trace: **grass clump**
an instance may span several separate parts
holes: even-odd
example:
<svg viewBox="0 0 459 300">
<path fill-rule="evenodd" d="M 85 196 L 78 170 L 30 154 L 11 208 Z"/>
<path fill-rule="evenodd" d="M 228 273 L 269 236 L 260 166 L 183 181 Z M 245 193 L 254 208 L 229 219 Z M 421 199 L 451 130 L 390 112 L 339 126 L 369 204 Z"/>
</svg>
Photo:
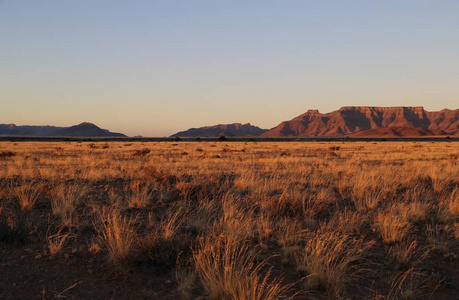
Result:
<svg viewBox="0 0 459 300">
<path fill-rule="evenodd" d="M 205 290 L 211 299 L 258 300 L 278 299 L 286 292 L 287 288 L 283 286 L 279 277 L 271 278 L 271 268 L 267 270 L 268 260 L 258 261 L 257 257 L 259 253 L 253 249 L 245 242 L 240 243 L 212 237 L 208 237 L 199 239 L 197 247 L 193 251 L 193 260 L 196 272 Z"/>
<path fill-rule="evenodd" d="M 63 223 L 68 225 L 72 224 L 74 216 L 74 212 L 79 204 L 83 198 L 88 192 L 88 188 L 86 186 L 77 184 L 60 184 L 53 189 L 51 198 L 51 202 L 52 210 L 53 214 L 60 217 Z"/>
<path fill-rule="evenodd" d="M 130 188 L 129 186 L 125 187 L 125 192 L 128 205 L 129 208 L 143 208 L 149 205 L 151 198 L 152 194 L 150 190 L 150 186 L 148 185 L 137 183 L 133 183 Z"/>
<path fill-rule="evenodd" d="M 299 273 L 305 275 L 303 282 L 306 289 L 313 289 L 324 290 L 329 294 L 336 297 L 341 297 L 344 293 L 345 285 L 352 280 L 354 274 L 352 265 L 364 257 L 365 251 L 370 245 L 366 245 L 360 241 L 334 231 L 330 232 L 322 232 L 319 230 L 314 235 L 310 236 L 303 250 L 296 255 L 296 268 Z"/>
<path fill-rule="evenodd" d="M 20 206 L 22 211 L 31 211 L 33 208 L 41 193 L 41 188 L 39 185 L 31 183 L 25 183 L 20 186 L 14 188 L 14 194 Z"/>
<path fill-rule="evenodd" d="M 70 236 L 70 232 L 62 233 L 64 227 L 62 227 L 54 234 L 50 234 L 50 230 L 48 228 L 48 233 L 47 240 L 49 253 L 52 257 L 53 256 L 61 252 L 66 241 Z"/>
<path fill-rule="evenodd" d="M 127 261 L 131 254 L 135 243 L 136 235 L 134 229 L 135 219 L 122 216 L 118 210 L 104 210 L 100 215 L 100 223 L 96 227 L 109 256 L 109 260 L 115 264 L 122 264 Z"/>
<path fill-rule="evenodd" d="M 410 222 L 401 216 L 393 210 L 387 212 L 379 212 L 376 217 L 375 222 L 375 228 L 379 231 L 381 236 L 383 240 L 386 244 L 391 244 L 402 241 L 411 231 L 411 226 Z"/>
</svg>

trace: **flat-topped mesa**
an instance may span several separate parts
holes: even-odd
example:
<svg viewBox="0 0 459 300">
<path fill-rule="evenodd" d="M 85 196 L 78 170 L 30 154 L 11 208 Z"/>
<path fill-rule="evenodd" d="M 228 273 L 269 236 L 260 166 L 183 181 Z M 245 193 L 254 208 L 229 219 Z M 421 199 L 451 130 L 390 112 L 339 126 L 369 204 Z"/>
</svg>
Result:
<svg viewBox="0 0 459 300">
<path fill-rule="evenodd" d="M 243 128 L 247 126 L 247 124 L 236 123 L 233 123 L 229 124 L 222 124 L 206 126 L 203 126 L 202 129 L 208 129 L 219 128 L 226 129 L 230 128 L 239 129 Z M 249 125 L 250 127 L 250 124 Z"/>
<path fill-rule="evenodd" d="M 401 106 L 391 107 L 382 107 L 360 106 L 345 106 L 338 110 L 341 114 L 360 113 L 371 119 L 372 123 L 377 127 L 386 127 L 390 124 L 393 126 L 405 126 L 405 121 L 412 123 L 407 127 L 423 127 L 427 128 L 429 124 L 428 124 L 426 112 L 422 106 L 412 107 L 405 107 Z M 394 117 L 397 120 L 394 124 Z"/>
<path fill-rule="evenodd" d="M 352 110 L 365 111 L 394 111 L 394 112 L 398 111 L 402 112 L 403 111 L 412 111 L 417 113 L 425 111 L 423 106 L 410 107 L 410 106 L 405 107 L 405 106 L 384 107 L 368 106 L 342 106 L 338 111 Z"/>
<path fill-rule="evenodd" d="M 327 113 L 319 113 L 318 110 L 309 110 L 289 121 L 284 121 L 276 127 L 263 134 L 263 136 L 333 136 L 352 135 L 366 132 L 366 134 L 376 136 L 380 134 L 386 135 L 407 136 L 430 135 L 455 134 L 459 131 L 459 110 L 443 110 L 440 112 L 426 112 L 422 106 L 406 107 L 401 106 L 391 107 L 355 106 L 343 106 L 339 110 Z"/>
</svg>

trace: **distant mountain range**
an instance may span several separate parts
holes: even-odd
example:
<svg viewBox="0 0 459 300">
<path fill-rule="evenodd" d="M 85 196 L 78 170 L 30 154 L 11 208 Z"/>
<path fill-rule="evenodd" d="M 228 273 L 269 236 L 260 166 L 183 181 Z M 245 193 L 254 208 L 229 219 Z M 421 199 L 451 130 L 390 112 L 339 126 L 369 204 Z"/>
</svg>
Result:
<svg viewBox="0 0 459 300">
<path fill-rule="evenodd" d="M 0 124 L 0 135 L 7 136 L 30 136 L 61 137 L 126 137 L 124 134 L 111 132 L 107 130 L 101 128 L 91 123 L 85 122 L 78 125 L 73 126 L 69 127 L 41 126 L 29 126 L 31 125 L 18 126 L 14 124 Z"/>
<path fill-rule="evenodd" d="M 336 136 L 362 136 L 366 137 L 377 136 L 418 136 L 459 135 L 459 109 L 453 110 L 446 109 L 436 112 L 425 111 L 423 107 L 379 107 L 357 106 L 347 106 L 335 111 L 323 114 L 316 110 L 310 110 L 289 121 L 285 121 L 270 130 L 266 130 L 249 124 L 242 125 L 238 123 L 234 124 L 209 126 L 198 128 L 194 128 L 174 134 L 173 136 L 184 137 L 202 137 L 223 135 L 238 136 L 289 137 L 325 136 L 329 137 Z"/>
<path fill-rule="evenodd" d="M 221 124 L 213 126 L 208 126 L 197 128 L 192 128 L 185 131 L 181 131 L 171 136 L 174 137 L 201 137 L 224 136 L 258 136 L 268 131 L 269 130 L 259 128 L 259 127 L 251 125 L 250 123 L 245 124 L 237 123 L 231 124 Z"/>
<path fill-rule="evenodd" d="M 378 137 L 385 136 L 389 137 L 404 136 L 459 136 L 459 109 L 454 110 L 446 109 L 434 112 L 425 111 L 423 107 L 380 107 L 358 106 L 347 106 L 329 113 L 321 113 L 317 110 L 310 110 L 288 121 L 283 122 L 271 129 L 263 129 L 254 125 L 237 123 L 200 127 L 178 132 L 170 137 L 216 137 L 220 136 L 251 137 L 259 136 L 264 137 L 306 137 L 323 136 L 327 137 L 340 136 Z M 32 126 L 28 125 L 20 126 L 13 124 L 0 124 L 0 136 L 29 136 L 60 137 L 127 137 L 123 134 L 112 132 L 101 128 L 91 123 L 86 122 L 70 127 L 40 126 Z"/>
</svg>

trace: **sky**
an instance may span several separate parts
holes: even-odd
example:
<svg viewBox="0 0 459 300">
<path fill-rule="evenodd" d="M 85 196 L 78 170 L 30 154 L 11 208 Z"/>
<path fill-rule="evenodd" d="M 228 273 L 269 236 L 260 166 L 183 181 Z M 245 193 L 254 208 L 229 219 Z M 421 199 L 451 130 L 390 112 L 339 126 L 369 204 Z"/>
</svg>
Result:
<svg viewBox="0 0 459 300">
<path fill-rule="evenodd" d="M 191 127 L 230 123 L 249 123 L 264 128 L 271 128 L 310 109 L 328 112 L 350 105 L 387 106 L 421 106 L 430 111 L 459 108 L 459 1 L 434 0 L 372 1 L 365 0 L 239 1 L 185 1 L 49 0 L 0 0 L 0 123 L 14 123 L 18 125 L 40 125 L 71 126 L 85 121 L 92 122 L 103 128 L 133 136 L 166 136 Z"/>
</svg>

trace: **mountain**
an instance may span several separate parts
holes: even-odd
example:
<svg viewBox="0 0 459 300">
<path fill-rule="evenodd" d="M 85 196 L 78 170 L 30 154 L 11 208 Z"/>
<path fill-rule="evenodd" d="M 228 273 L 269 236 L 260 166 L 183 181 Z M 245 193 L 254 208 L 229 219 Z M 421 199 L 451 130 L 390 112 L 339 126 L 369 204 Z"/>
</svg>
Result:
<svg viewBox="0 0 459 300">
<path fill-rule="evenodd" d="M 459 133 L 459 109 L 453 110 L 445 109 L 438 112 L 426 112 L 427 116 L 431 121 L 429 129 L 434 130 L 442 130 L 446 133 L 451 135 Z"/>
<path fill-rule="evenodd" d="M 379 107 L 357 106 L 347 106 L 335 111 L 323 114 L 316 110 L 309 110 L 305 113 L 289 121 L 284 122 L 261 135 L 267 137 L 300 136 L 342 136 L 346 135 L 359 136 L 422 136 L 445 135 L 456 135 L 459 131 L 459 110 L 451 110 L 445 109 L 438 112 L 431 112 L 425 111 L 423 107 Z"/>
<path fill-rule="evenodd" d="M 60 129 L 64 127 L 46 126 L 32 126 L 26 125 L 22 126 L 18 126 L 14 124 L 0 124 L 0 135 L 10 135 L 33 136 L 47 136 Z"/>
<path fill-rule="evenodd" d="M 251 125 L 250 123 L 244 124 L 236 123 L 231 124 L 221 124 L 213 126 L 208 126 L 197 128 L 193 128 L 183 131 L 176 133 L 170 137 L 200 137 L 223 136 L 258 136 L 266 132 L 266 129 L 262 129 L 256 126 Z"/>
<path fill-rule="evenodd" d="M 429 130 L 421 128 L 396 127 L 388 127 L 390 128 L 372 129 L 358 132 L 349 134 L 352 136 L 369 137 L 389 136 L 387 137 L 402 136 L 432 136 L 443 135 L 447 134 L 443 131 L 433 130 Z"/>
<path fill-rule="evenodd" d="M 26 125 L 22 126 L 18 126 L 14 124 L 0 124 L 0 135 L 13 136 L 49 136 L 72 137 L 125 137 L 125 135 L 120 133 L 114 133 L 107 130 L 102 129 L 95 125 L 91 123 L 84 122 L 78 125 L 67 127 L 43 126 L 32 126 Z"/>
<path fill-rule="evenodd" d="M 80 124 L 66 128 L 60 129 L 51 134 L 52 136 L 79 137 L 77 136 L 84 137 L 125 137 L 125 134 L 111 132 L 107 130 L 100 128 L 92 123 L 84 122 Z"/>
</svg>

